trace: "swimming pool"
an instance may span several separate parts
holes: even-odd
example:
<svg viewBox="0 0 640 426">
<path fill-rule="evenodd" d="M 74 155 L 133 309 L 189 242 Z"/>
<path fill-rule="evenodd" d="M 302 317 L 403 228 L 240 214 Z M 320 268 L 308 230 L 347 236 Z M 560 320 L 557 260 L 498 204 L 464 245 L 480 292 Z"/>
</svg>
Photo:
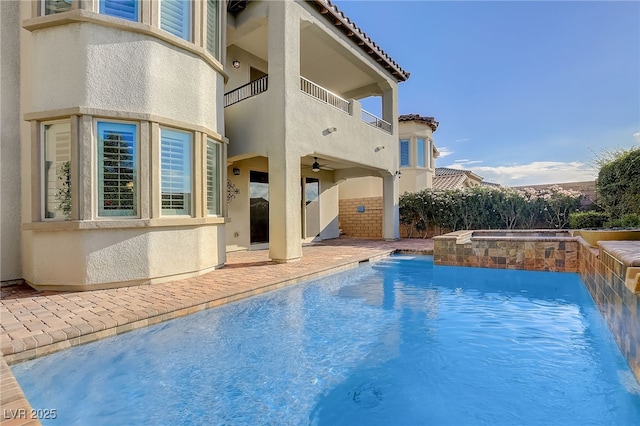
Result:
<svg viewBox="0 0 640 426">
<path fill-rule="evenodd" d="M 625 362 L 582 282 L 576 274 L 447 267 L 434 267 L 431 256 L 392 256 L 376 263 L 86 345 L 11 367 L 34 409 L 56 409 L 57 419 L 50 424 L 188 424 L 404 424 L 463 425 L 551 424 L 640 425 L 640 387 Z"/>
</svg>

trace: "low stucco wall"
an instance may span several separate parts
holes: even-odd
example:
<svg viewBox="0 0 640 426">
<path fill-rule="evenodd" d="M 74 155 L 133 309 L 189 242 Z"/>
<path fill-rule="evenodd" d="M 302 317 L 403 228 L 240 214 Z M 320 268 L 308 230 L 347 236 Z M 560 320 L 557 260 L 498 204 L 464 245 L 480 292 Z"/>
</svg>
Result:
<svg viewBox="0 0 640 426">
<path fill-rule="evenodd" d="M 202 274 L 223 264 L 226 259 L 224 225 L 216 225 L 115 229 L 96 229 L 65 231 L 25 231 L 25 244 L 31 249 L 26 252 L 30 257 L 25 260 L 25 280 L 31 285 L 39 289 L 72 290 L 85 290 L 162 282 Z"/>
</svg>

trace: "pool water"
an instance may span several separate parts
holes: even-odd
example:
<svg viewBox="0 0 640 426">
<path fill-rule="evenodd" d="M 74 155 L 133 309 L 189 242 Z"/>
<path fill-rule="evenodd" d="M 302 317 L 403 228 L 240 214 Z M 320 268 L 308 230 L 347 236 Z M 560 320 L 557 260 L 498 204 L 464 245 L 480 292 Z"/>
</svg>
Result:
<svg viewBox="0 0 640 426">
<path fill-rule="evenodd" d="M 432 256 L 392 256 L 379 262 L 72 349 L 11 367 L 34 409 L 56 409 L 57 417 L 51 424 L 160 425 L 268 424 L 369 425 L 640 425 L 640 387 L 615 344 L 601 316 L 577 274 L 433 266 Z"/>
</svg>

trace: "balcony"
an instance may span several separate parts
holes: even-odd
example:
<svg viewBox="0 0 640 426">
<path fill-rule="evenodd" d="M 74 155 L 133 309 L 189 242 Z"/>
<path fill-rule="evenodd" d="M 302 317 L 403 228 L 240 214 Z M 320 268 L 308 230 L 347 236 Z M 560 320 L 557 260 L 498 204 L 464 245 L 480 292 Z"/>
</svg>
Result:
<svg viewBox="0 0 640 426">
<path fill-rule="evenodd" d="M 337 95 L 317 84 L 301 76 L 300 79 L 300 91 L 318 101 L 349 115 L 352 115 L 353 109 L 351 102 Z M 255 96 L 268 90 L 268 75 L 266 75 L 224 94 L 224 106 L 225 108 Z M 365 110 L 361 110 L 361 121 L 371 126 L 390 134 L 392 133 L 392 124 L 386 121 Z"/>
<path fill-rule="evenodd" d="M 268 75 L 265 75 L 229 92 L 224 94 L 224 107 L 227 107 L 267 91 L 268 87 Z"/>
</svg>

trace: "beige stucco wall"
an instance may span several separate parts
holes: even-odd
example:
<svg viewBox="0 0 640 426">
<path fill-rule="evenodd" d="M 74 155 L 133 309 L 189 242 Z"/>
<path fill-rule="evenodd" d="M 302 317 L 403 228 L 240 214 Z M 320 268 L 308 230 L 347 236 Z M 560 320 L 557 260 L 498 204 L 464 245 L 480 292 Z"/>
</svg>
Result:
<svg viewBox="0 0 640 426">
<path fill-rule="evenodd" d="M 222 164 L 226 163 L 222 101 L 224 78 L 220 68 L 194 44 L 171 38 L 165 32 L 141 23 L 129 23 L 115 18 L 89 14 L 80 16 L 88 22 L 64 23 L 59 16 L 32 19 L 28 22 L 29 30 L 22 30 L 21 49 L 22 114 L 24 119 L 21 132 L 23 172 L 22 199 L 23 242 L 24 246 L 23 278 L 36 287 L 87 289 L 156 282 L 204 273 L 226 261 L 224 218 L 207 217 L 204 199 L 206 192 L 203 175 L 206 135 L 222 143 Z M 133 121 L 139 124 L 139 218 L 99 218 L 97 212 L 97 181 L 95 120 L 101 118 Z M 42 222 L 39 210 L 39 171 L 38 122 L 72 115 L 72 142 L 77 140 L 76 164 L 72 164 L 72 189 L 77 191 L 75 220 L 59 222 Z M 160 206 L 159 128 L 163 125 L 189 131 L 192 135 L 192 217 L 162 216 Z M 31 19 L 31 5 L 23 1 L 22 20 Z M 56 20 L 55 25 L 40 26 L 39 21 Z"/>
<path fill-rule="evenodd" d="M 316 157 L 323 159 L 346 160 L 352 166 L 336 170 L 321 181 L 320 220 L 321 237 L 337 237 L 338 189 L 334 184 L 350 177 L 369 176 L 385 176 L 388 181 L 385 192 L 387 217 L 385 224 L 388 236 L 397 235 L 397 182 L 391 178 L 397 167 L 398 138 L 395 124 L 391 135 L 362 122 L 360 103 L 352 99 L 349 115 L 312 98 L 300 90 L 300 28 L 311 23 L 326 32 L 322 36 L 328 36 L 364 67 L 368 67 L 370 75 L 377 74 L 380 87 L 386 94 L 383 111 L 395 123 L 397 116 L 397 83 L 374 61 L 312 13 L 305 4 L 291 1 L 278 2 L 265 2 L 261 7 L 244 11 L 242 18 L 244 25 L 250 28 L 249 20 L 255 19 L 258 26 L 263 24 L 264 15 L 268 17 L 268 64 L 260 63 L 239 48 L 228 55 L 228 61 L 241 60 L 240 70 L 230 72 L 229 89 L 242 85 L 248 81 L 248 71 L 242 68 L 253 62 L 269 75 L 269 90 L 252 98 L 244 100 L 225 109 L 225 124 L 230 141 L 229 158 L 236 161 L 256 156 L 268 158 L 270 201 L 270 257 L 281 262 L 301 257 L 302 234 L 300 180 L 302 175 L 300 161 L 304 157 Z M 230 209 L 232 224 L 236 219 L 235 207 Z M 228 241 L 230 248 L 236 243 Z M 235 233 L 230 229 L 229 238 Z"/>
<path fill-rule="evenodd" d="M 191 227 L 170 227 L 119 229 L 98 229 L 67 232 L 63 231 L 51 232 L 25 231 L 33 255 L 25 265 L 25 280 L 40 289 L 77 290 L 154 283 L 201 274 L 220 265 L 221 259 L 218 253 L 224 253 L 224 226 L 195 226 Z"/>
<path fill-rule="evenodd" d="M 0 281 L 7 281 L 21 278 L 21 253 L 20 220 L 21 209 L 20 205 L 21 193 L 20 140 L 20 115 L 19 80 L 20 66 L 19 62 L 20 6 L 18 1 L 0 1 L 0 8 L 0 159 L 0 219 L 1 223 L 0 232 Z"/>
<path fill-rule="evenodd" d="M 250 235 L 250 171 L 269 172 L 269 160 L 265 157 L 254 157 L 249 159 L 236 161 L 229 165 L 227 172 L 228 180 L 238 192 L 228 203 L 228 213 L 230 220 L 226 225 L 226 251 L 245 250 L 251 248 Z M 306 170 L 300 174 L 301 178 L 308 177 L 319 179 L 320 194 L 318 199 L 307 214 L 305 223 L 309 229 L 318 230 L 321 239 L 330 239 L 339 237 L 338 218 L 338 186 L 334 184 L 333 172 L 323 171 L 316 173 L 310 173 Z M 270 202 L 270 208 L 278 210 L 278 206 Z M 233 175 L 233 168 L 239 169 L 239 175 Z M 301 232 L 301 240 L 304 234 Z"/>
</svg>

